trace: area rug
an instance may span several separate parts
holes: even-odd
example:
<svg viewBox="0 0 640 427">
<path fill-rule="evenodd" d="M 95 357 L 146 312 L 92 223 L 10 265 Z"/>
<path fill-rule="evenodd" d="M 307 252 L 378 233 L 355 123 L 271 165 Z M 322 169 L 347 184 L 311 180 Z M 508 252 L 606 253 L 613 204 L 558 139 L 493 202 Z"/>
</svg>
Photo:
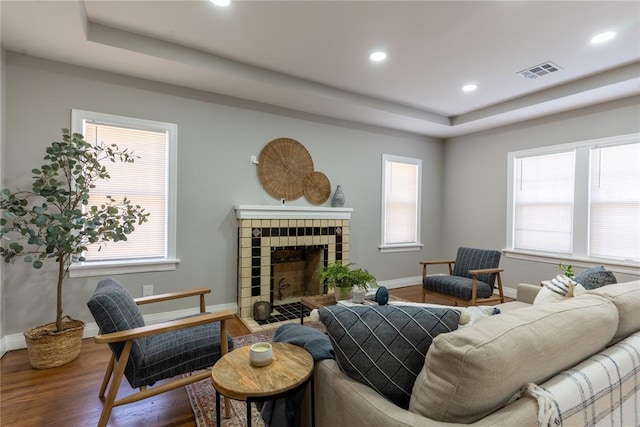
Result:
<svg viewBox="0 0 640 427">
<path fill-rule="evenodd" d="M 198 427 L 216 427 L 215 391 L 210 378 L 207 379 L 185 386 L 195 418 L 196 423 Z M 247 415 L 246 402 L 230 399 L 231 405 L 231 418 L 224 419 L 225 403 L 221 397 L 221 409 L 222 413 L 221 424 L 222 427 L 243 427 L 247 425 Z M 261 341 L 272 341 L 275 333 L 275 329 L 273 329 L 233 338 L 234 348 L 238 348 L 243 346 L 248 345 Z M 252 402 L 251 419 L 251 426 L 264 427 L 264 423 L 256 406 Z M 309 322 L 304 325 L 309 326 L 324 331 L 324 326 L 318 322 Z"/>
</svg>

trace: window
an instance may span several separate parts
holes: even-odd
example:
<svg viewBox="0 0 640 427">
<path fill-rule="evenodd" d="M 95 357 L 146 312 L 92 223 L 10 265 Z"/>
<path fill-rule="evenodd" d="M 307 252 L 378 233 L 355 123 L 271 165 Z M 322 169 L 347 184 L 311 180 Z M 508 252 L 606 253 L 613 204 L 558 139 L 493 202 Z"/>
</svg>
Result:
<svg viewBox="0 0 640 427">
<path fill-rule="evenodd" d="M 177 125 L 78 110 L 72 110 L 72 131 L 82 133 L 89 143 L 103 142 L 108 145 L 115 144 L 121 149 L 128 149 L 138 157 L 133 164 L 110 162 L 106 164 L 111 178 L 98 184 L 92 191 L 89 206 L 102 203 L 109 195 L 118 200 L 127 197 L 150 213 L 149 221 L 136 229 L 125 242 L 107 242 L 99 251 L 97 245 L 89 247 L 85 254 L 86 262 L 72 265 L 70 271 L 72 277 L 79 277 L 113 273 L 172 270 L 176 268 L 175 249 L 175 206 Z"/>
<path fill-rule="evenodd" d="M 559 258 L 611 263 L 636 267 L 640 260 L 640 133 L 622 136 L 509 153 L 508 236 L 507 251 L 546 255 Z"/>
<path fill-rule="evenodd" d="M 591 149 L 591 175 L 589 209 L 589 223 L 590 227 L 589 248 L 590 256 L 601 258 L 610 258 L 627 260 L 640 261 L 640 143 Z"/>
<path fill-rule="evenodd" d="M 572 218 L 573 214 L 574 182 L 574 151 L 568 152 L 519 158 L 515 159 L 514 220 L 514 247 L 521 249 L 571 253 L 573 238 Z"/>
<path fill-rule="evenodd" d="M 392 252 L 421 250 L 422 245 L 420 241 L 421 171 L 422 161 L 418 159 L 388 155 L 384 154 L 382 160 L 382 219 L 381 242 L 380 248 L 381 252 Z"/>
</svg>

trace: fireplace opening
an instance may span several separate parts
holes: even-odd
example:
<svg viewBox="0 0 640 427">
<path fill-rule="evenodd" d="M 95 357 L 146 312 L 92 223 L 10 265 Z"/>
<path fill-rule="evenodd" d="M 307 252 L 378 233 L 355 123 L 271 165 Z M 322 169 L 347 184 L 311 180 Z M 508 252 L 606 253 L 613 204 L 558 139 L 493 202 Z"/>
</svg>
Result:
<svg viewBox="0 0 640 427">
<path fill-rule="evenodd" d="M 320 282 L 317 273 L 319 268 L 324 264 L 327 249 L 326 245 L 274 247 L 271 252 L 271 282 L 270 297 L 272 305 L 276 306 L 296 302 L 303 296 L 315 295 L 323 293 L 323 286 Z"/>
</svg>

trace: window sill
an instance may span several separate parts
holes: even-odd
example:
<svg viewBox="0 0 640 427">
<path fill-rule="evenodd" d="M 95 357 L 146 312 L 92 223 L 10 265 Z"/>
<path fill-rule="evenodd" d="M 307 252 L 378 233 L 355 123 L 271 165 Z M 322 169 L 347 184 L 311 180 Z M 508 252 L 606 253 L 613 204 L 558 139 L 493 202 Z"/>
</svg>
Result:
<svg viewBox="0 0 640 427">
<path fill-rule="evenodd" d="M 553 264 L 557 264 L 562 263 L 584 268 L 589 268 L 595 266 L 602 265 L 608 270 L 618 273 L 640 276 L 640 266 L 638 263 L 617 261 L 608 260 L 590 259 L 582 257 L 563 256 L 555 254 L 549 254 L 533 252 L 518 251 L 511 249 L 503 249 L 502 251 L 505 257 L 507 258 L 531 261 Z"/>
<path fill-rule="evenodd" d="M 166 271 L 171 271 L 176 270 L 180 262 L 180 259 L 146 259 L 144 260 L 136 260 L 130 261 L 124 260 L 114 261 L 94 262 L 76 263 L 70 266 L 69 271 L 69 277 L 73 278 L 82 277 L 87 277 L 134 273 Z"/>
<path fill-rule="evenodd" d="M 420 243 L 407 243 L 409 244 L 387 245 L 379 245 L 379 249 L 380 253 L 392 253 L 401 252 L 420 251 L 424 245 Z"/>
</svg>

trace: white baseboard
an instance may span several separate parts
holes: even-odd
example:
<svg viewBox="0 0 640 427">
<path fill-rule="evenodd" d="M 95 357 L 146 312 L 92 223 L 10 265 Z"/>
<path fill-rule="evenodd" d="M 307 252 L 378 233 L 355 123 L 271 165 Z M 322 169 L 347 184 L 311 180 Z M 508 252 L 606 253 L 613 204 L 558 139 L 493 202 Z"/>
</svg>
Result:
<svg viewBox="0 0 640 427">
<path fill-rule="evenodd" d="M 194 308 L 147 315 L 143 316 L 147 325 L 151 325 L 193 315 L 198 313 L 200 309 Z M 5 352 L 26 348 L 26 344 L 23 334 L 14 334 L 3 337 L 0 341 L 0 357 L 4 356 Z M 237 303 L 229 303 L 209 306 L 205 309 L 209 312 L 215 312 L 225 310 L 230 310 L 237 313 Z M 83 338 L 92 338 L 100 331 L 95 321 L 90 323 L 86 323 L 83 335 Z"/>
<path fill-rule="evenodd" d="M 384 286 L 389 289 L 392 289 L 402 287 L 418 285 L 422 283 L 422 276 L 415 276 L 413 277 L 409 277 L 389 280 L 383 281 L 378 281 L 377 284 L 379 286 Z"/>
<path fill-rule="evenodd" d="M 505 296 L 516 299 L 515 298 L 517 297 L 517 290 L 516 288 L 506 287 L 503 286 L 503 291 Z"/>
</svg>

